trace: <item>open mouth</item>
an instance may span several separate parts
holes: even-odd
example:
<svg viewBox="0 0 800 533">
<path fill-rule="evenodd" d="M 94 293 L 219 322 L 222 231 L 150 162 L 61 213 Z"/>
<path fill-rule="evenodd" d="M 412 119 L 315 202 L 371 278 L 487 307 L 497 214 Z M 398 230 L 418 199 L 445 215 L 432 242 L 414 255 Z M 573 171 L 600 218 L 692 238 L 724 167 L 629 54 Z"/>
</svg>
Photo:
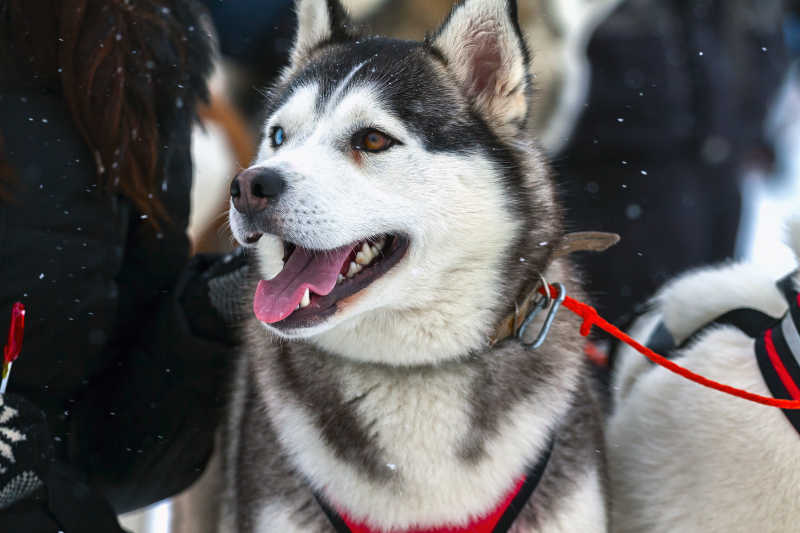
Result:
<svg viewBox="0 0 800 533">
<path fill-rule="evenodd" d="M 254 313 L 259 320 L 283 329 L 307 327 L 319 322 L 336 311 L 338 302 L 362 290 L 391 269 L 406 253 L 409 243 L 408 239 L 397 235 L 381 235 L 331 250 L 309 250 L 288 242 L 284 243 L 285 251 L 283 269 L 272 279 L 259 281 L 254 298 Z"/>
</svg>

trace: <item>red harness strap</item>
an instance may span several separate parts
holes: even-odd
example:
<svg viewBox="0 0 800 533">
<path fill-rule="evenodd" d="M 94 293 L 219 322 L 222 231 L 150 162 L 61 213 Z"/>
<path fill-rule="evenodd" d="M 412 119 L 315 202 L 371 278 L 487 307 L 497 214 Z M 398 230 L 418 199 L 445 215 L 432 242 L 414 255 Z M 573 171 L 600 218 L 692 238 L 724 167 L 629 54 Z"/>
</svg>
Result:
<svg viewBox="0 0 800 533">
<path fill-rule="evenodd" d="M 796 400 L 800 400 L 800 389 L 797 384 L 799 382 L 792 376 L 797 374 L 796 369 L 797 363 L 786 357 L 786 351 L 779 352 L 776 348 L 775 331 L 771 329 L 766 331 L 763 336 L 759 341 L 757 348 L 763 346 L 772 369 L 775 373 L 780 383 L 781 389 L 781 397 L 787 397 Z M 768 383 L 773 393 L 778 387 Z M 790 372 L 789 367 L 796 371 Z M 792 368 L 789 362 L 794 363 Z M 788 356 L 792 356 L 791 351 Z"/>
<path fill-rule="evenodd" d="M 542 454 L 537 463 L 523 476 L 518 480 L 496 508 L 485 515 L 474 519 L 469 523 L 463 526 L 446 525 L 426 528 L 392 529 L 392 533 L 504 533 L 508 531 L 519 513 L 530 498 L 540 481 L 551 456 L 554 443 L 553 436 Z M 315 497 L 326 514 L 337 533 L 381 533 L 385 530 L 378 529 L 364 523 L 357 522 L 338 506 L 338 511 L 326 503 L 324 498 L 315 493 Z"/>
<path fill-rule="evenodd" d="M 755 343 L 756 358 L 764 380 L 774 397 L 787 400 L 800 401 L 800 328 L 800 294 L 794 289 L 793 274 L 778 282 L 778 287 L 786 298 L 789 307 L 785 315 L 775 325 L 758 336 Z M 783 410 L 784 414 L 796 431 L 800 434 L 800 410 Z"/>
<path fill-rule="evenodd" d="M 462 527 L 449 526 L 429 528 L 415 528 L 404 530 L 404 533 L 492 533 L 495 527 L 505 512 L 524 484 L 525 479 L 524 477 L 517 481 L 513 489 L 504 499 L 498 507 L 487 515 L 472 522 Z M 350 533 L 374 533 L 378 530 L 376 530 L 365 524 L 356 522 L 345 513 L 340 513 L 342 521 L 346 524 L 349 529 Z"/>
</svg>

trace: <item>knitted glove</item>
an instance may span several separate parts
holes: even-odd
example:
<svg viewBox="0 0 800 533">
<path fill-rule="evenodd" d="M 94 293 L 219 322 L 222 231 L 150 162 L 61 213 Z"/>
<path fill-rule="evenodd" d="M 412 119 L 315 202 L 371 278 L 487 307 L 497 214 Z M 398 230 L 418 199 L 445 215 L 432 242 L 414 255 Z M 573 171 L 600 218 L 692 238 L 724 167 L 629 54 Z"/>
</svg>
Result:
<svg viewBox="0 0 800 533">
<path fill-rule="evenodd" d="M 247 308 L 244 304 L 243 289 L 248 280 L 249 272 L 249 267 L 245 253 L 245 249 L 240 247 L 233 252 L 223 256 L 207 271 L 210 302 L 228 324 L 235 324 L 247 318 Z"/>
<path fill-rule="evenodd" d="M 44 413 L 32 404 L 20 397 L 12 395 L 0 395 L 0 511 L 30 496 L 43 486 L 43 480 L 53 460 L 53 448 Z"/>
<path fill-rule="evenodd" d="M 230 254 L 225 255 L 213 254 L 199 254 L 193 257 L 178 285 L 179 300 L 183 308 L 186 319 L 193 333 L 197 336 L 230 344 L 236 344 L 237 340 L 232 327 L 247 317 L 248 309 L 243 294 L 243 288 L 248 279 L 249 269 L 244 249 L 240 248 Z"/>
</svg>

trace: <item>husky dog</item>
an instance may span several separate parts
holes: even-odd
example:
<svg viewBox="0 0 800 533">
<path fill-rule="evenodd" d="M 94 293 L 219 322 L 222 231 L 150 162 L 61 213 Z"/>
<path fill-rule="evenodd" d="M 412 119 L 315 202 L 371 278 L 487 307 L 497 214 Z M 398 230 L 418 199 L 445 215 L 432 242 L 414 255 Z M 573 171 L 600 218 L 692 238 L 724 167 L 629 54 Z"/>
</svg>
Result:
<svg viewBox="0 0 800 533">
<path fill-rule="evenodd" d="M 238 241 L 252 250 L 258 275 L 246 292 L 256 314 L 247 326 L 249 342 L 237 372 L 223 450 L 225 484 L 221 529 L 231 532 L 329 532 L 344 516 L 372 531 L 398 532 L 443 527 L 466 528 L 497 510 L 533 465 L 544 465 L 534 491 L 513 521 L 512 532 L 606 532 L 605 473 L 601 416 L 582 353 L 577 320 L 562 312 L 541 349 L 528 350 L 515 337 L 491 342 L 499 323 L 510 314 L 539 273 L 577 293 L 580 287 L 564 257 L 555 258 L 563 241 L 562 214 L 547 167 L 526 127 L 532 94 L 527 51 L 516 20 L 516 3 L 502 0 L 467 0 L 457 4 L 441 28 L 423 43 L 357 36 L 337 0 L 298 0 L 299 26 L 290 64 L 269 97 L 264 140 L 255 163 L 232 181 L 230 224 Z"/>
<path fill-rule="evenodd" d="M 800 433 L 800 412 L 759 405 L 699 386 L 654 365 L 628 347 L 620 352 L 613 378 L 614 411 L 606 432 L 611 492 L 613 530 L 618 533 L 797 533 L 800 508 Z M 652 300 L 653 309 L 634 324 L 631 336 L 653 345 L 666 334 L 680 347 L 669 354 L 677 363 L 714 380 L 766 396 L 791 397 L 774 393 L 782 384 L 760 351 L 766 345 L 765 332 L 772 330 L 773 356 L 781 355 L 786 373 L 798 380 L 798 354 L 785 340 L 796 334 L 798 318 L 798 273 L 784 279 L 778 288 L 775 278 L 757 264 L 739 263 L 691 272 L 671 282 Z M 795 254 L 800 254 L 800 225 L 795 223 L 793 237 Z"/>
</svg>

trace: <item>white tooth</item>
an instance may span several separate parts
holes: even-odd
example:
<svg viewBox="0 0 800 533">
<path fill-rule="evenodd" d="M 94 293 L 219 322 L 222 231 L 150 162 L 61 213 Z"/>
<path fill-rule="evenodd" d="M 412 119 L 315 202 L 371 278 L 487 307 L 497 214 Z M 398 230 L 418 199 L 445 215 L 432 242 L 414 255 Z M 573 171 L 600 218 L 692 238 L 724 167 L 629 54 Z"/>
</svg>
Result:
<svg viewBox="0 0 800 533">
<path fill-rule="evenodd" d="M 354 262 L 351 261 L 348 271 L 346 275 L 347 278 L 351 278 L 362 270 L 362 267 Z"/>
<path fill-rule="evenodd" d="M 339 283 L 346 279 L 342 274 L 338 274 L 337 281 L 337 283 Z"/>
<path fill-rule="evenodd" d="M 355 259 L 357 264 L 363 265 L 367 265 L 373 260 L 374 256 L 370 247 L 367 243 L 364 243 L 361 250 L 356 255 Z"/>
<path fill-rule="evenodd" d="M 385 239 L 386 238 L 382 237 L 376 242 L 375 241 L 374 247 L 379 251 L 380 251 L 384 248 L 385 244 Z"/>
<path fill-rule="evenodd" d="M 360 265 L 368 265 L 372 260 L 372 256 L 371 252 L 365 254 L 363 251 L 359 251 L 356 255 L 355 262 Z"/>
<path fill-rule="evenodd" d="M 371 253 L 372 251 L 373 258 L 378 256 L 380 252 L 380 249 L 376 248 L 378 247 L 374 245 L 371 248 Z"/>
</svg>

